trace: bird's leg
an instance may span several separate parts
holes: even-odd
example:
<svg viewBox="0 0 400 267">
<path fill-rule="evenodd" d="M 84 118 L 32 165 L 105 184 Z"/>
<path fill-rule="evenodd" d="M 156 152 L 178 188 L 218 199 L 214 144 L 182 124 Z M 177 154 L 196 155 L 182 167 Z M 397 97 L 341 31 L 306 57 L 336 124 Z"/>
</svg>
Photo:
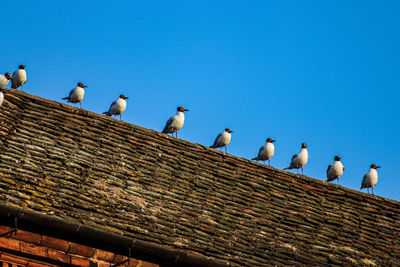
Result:
<svg viewBox="0 0 400 267">
<path fill-rule="evenodd" d="M 268 163 L 270 167 L 271 166 L 270 163 L 270 159 L 268 159 Z"/>
<path fill-rule="evenodd" d="M 374 189 L 373 191 L 374 186 L 372 186 L 372 195 L 374 195 Z"/>
<path fill-rule="evenodd" d="M 178 138 L 178 132 L 176 130 L 176 138 Z"/>
<path fill-rule="evenodd" d="M 369 195 L 369 188 L 367 186 L 367 191 Z"/>
<path fill-rule="evenodd" d="M 303 168 L 301 168 L 302 176 L 303 174 Z"/>
<path fill-rule="evenodd" d="M 120 120 L 122 120 L 122 112 L 120 115 Z"/>
<path fill-rule="evenodd" d="M 79 101 L 80 105 L 81 110 L 82 108 L 81 101 L 80 103 Z"/>
<path fill-rule="evenodd" d="M 339 177 L 337 181 L 337 182 L 339 186 Z"/>
<path fill-rule="evenodd" d="M 264 164 L 266 164 L 266 161 L 264 159 Z"/>
<path fill-rule="evenodd" d="M 227 146 L 225 146 L 225 153 L 227 153 Z"/>
</svg>

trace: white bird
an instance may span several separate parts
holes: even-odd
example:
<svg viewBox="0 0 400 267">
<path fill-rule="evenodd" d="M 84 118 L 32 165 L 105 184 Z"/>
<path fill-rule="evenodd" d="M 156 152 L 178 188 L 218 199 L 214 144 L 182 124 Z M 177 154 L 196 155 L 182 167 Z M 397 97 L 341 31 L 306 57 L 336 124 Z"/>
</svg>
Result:
<svg viewBox="0 0 400 267">
<path fill-rule="evenodd" d="M 339 178 L 342 176 L 345 169 L 343 165 L 340 160 L 341 160 L 341 157 L 339 156 L 335 156 L 332 164 L 328 165 L 327 174 L 327 181 L 329 182 L 335 180 L 333 179 L 338 179 L 338 186 L 339 184 Z"/>
<path fill-rule="evenodd" d="M 120 95 L 118 99 L 112 102 L 108 111 L 102 113 L 108 116 L 112 116 L 113 114 L 116 118 L 116 115 L 120 115 L 120 119 L 122 119 L 122 113 L 126 108 L 127 104 L 125 100 L 129 98 L 124 95 Z"/>
<path fill-rule="evenodd" d="M 277 141 L 272 139 L 273 138 L 268 138 L 266 141 L 266 142 L 259 150 L 258 156 L 252 159 L 253 160 L 258 160 L 256 161 L 263 160 L 265 165 L 265 162 L 267 159 L 270 167 L 270 159 L 274 156 L 274 152 L 275 148 L 273 142 Z"/>
<path fill-rule="evenodd" d="M 225 152 L 227 152 L 227 146 L 230 142 L 231 138 L 231 134 L 233 131 L 228 128 L 226 128 L 223 132 L 218 135 L 215 140 L 213 145 L 209 147 L 214 148 L 225 147 Z"/>
<path fill-rule="evenodd" d="M 82 108 L 81 103 L 82 99 L 83 100 L 85 92 L 84 88 L 88 87 L 83 84 L 84 83 L 79 82 L 75 88 L 71 90 L 68 97 L 62 98 L 64 100 L 68 100 L 67 102 L 75 104 L 78 103 L 80 104 L 80 108 Z"/>
<path fill-rule="evenodd" d="M 23 84 L 25 84 L 27 80 L 27 76 L 24 65 L 20 65 L 18 69 L 18 70 L 15 71 L 12 76 L 12 86 L 10 86 L 14 89 L 16 89 L 21 86 L 21 91 L 23 87 Z"/>
<path fill-rule="evenodd" d="M 180 105 L 177 109 L 176 115 L 175 115 L 168 119 L 162 133 L 172 133 L 172 136 L 175 131 L 177 138 L 177 133 L 183 126 L 185 117 L 184 112 L 189 110 L 181 106 Z"/>
<path fill-rule="evenodd" d="M 0 89 L 4 89 L 8 84 L 10 79 L 12 79 L 12 77 L 10 73 L 4 73 L 6 74 L 1 74 L 0 77 Z"/>
<path fill-rule="evenodd" d="M 301 167 L 301 171 L 303 175 L 303 168 L 306 164 L 308 161 L 308 154 L 307 147 L 306 143 L 302 143 L 302 147 L 300 152 L 294 155 L 293 156 L 291 160 L 290 166 L 286 168 L 284 168 L 284 170 L 289 169 L 297 169 L 297 170 L 299 174 L 299 170 Z"/>
<path fill-rule="evenodd" d="M 4 99 L 4 92 L 3 94 L 4 89 L 0 89 L 0 107 L 3 103 Z"/>
<path fill-rule="evenodd" d="M 373 189 L 375 185 L 376 185 L 378 180 L 378 176 L 377 169 L 381 167 L 376 165 L 377 164 L 371 164 L 368 173 L 363 176 L 362 184 L 360 189 L 367 188 L 369 194 L 369 188 L 372 188 L 372 194 L 374 194 Z"/>
</svg>

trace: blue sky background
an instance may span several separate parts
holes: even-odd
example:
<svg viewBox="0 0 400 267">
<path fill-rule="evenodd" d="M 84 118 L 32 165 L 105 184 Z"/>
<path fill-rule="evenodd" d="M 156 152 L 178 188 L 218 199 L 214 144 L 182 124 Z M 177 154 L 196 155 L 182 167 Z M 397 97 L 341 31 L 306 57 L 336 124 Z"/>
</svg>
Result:
<svg viewBox="0 0 400 267">
<path fill-rule="evenodd" d="M 127 109 L 123 115 L 124 121 L 160 131 L 179 105 L 188 108 L 185 125 L 179 134 L 182 139 L 210 146 L 216 135 L 228 126 L 234 131 L 228 153 L 247 158 L 254 157 L 268 136 L 276 139 L 276 154 L 272 160 L 273 167 L 282 168 L 288 166 L 291 156 L 299 151 L 301 142 L 308 143 L 310 158 L 305 168 L 305 175 L 324 180 L 327 166 L 336 154 L 341 156 L 346 169 L 341 181 L 341 185 L 358 190 L 363 176 L 372 162 L 381 165 L 378 184 L 374 191 L 378 195 L 400 200 L 398 171 L 400 158 L 399 89 L 400 66 L 399 1 L 139 1 L 17 1 L 2 2 L 0 50 L 2 51 L 0 73 L 14 71 L 19 64 L 25 64 L 28 75 L 25 91 L 43 97 L 59 101 L 80 81 L 89 86 L 83 104 L 83 108 L 99 113 L 107 110 L 111 102 L 124 92 L 129 98 Z"/>
</svg>

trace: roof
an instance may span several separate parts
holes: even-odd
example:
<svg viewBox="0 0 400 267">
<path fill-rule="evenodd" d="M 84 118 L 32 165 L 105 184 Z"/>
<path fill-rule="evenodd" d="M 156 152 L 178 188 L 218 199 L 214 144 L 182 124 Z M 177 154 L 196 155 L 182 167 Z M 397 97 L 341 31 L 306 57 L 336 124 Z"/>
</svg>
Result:
<svg viewBox="0 0 400 267">
<path fill-rule="evenodd" d="M 188 250 L 198 254 L 244 266 L 304 264 L 329 265 L 358 264 L 387 265 L 400 263 L 400 202 L 363 193 L 330 183 L 273 168 L 135 125 L 14 90 L 6 90 L 5 102 L 0 109 L 0 204 L 15 205 L 74 222 L 145 241 L 149 241 L 175 248 Z"/>
</svg>

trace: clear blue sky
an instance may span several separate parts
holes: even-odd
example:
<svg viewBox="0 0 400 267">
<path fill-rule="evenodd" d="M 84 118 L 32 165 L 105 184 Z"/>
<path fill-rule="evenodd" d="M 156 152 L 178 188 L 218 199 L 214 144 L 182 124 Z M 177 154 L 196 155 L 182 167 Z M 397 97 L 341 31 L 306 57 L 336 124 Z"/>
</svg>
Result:
<svg viewBox="0 0 400 267">
<path fill-rule="evenodd" d="M 14 71 L 20 63 L 25 65 L 29 77 L 24 91 L 59 102 L 79 80 L 89 86 L 83 104 L 83 108 L 99 113 L 107 110 L 111 102 L 122 92 L 130 97 L 123 119 L 131 123 L 161 131 L 165 123 L 179 105 L 188 108 L 185 125 L 179 134 L 182 139 L 210 146 L 216 135 L 228 126 L 234 131 L 228 153 L 247 158 L 254 157 L 268 136 L 276 139 L 276 154 L 272 161 L 273 167 L 284 168 L 289 164 L 291 156 L 299 151 L 302 141 L 308 144 L 310 159 L 305 168 L 305 175 L 325 180 L 326 168 L 336 154 L 341 156 L 346 169 L 341 181 L 341 185 L 358 190 L 363 176 L 372 162 L 381 165 L 375 194 L 399 200 L 400 125 L 399 121 L 400 33 L 400 2 L 395 1 L 98 1 L 5 1 L 2 5 L 0 49 L 2 53 L 0 68 L 1 73 Z"/>
</svg>

